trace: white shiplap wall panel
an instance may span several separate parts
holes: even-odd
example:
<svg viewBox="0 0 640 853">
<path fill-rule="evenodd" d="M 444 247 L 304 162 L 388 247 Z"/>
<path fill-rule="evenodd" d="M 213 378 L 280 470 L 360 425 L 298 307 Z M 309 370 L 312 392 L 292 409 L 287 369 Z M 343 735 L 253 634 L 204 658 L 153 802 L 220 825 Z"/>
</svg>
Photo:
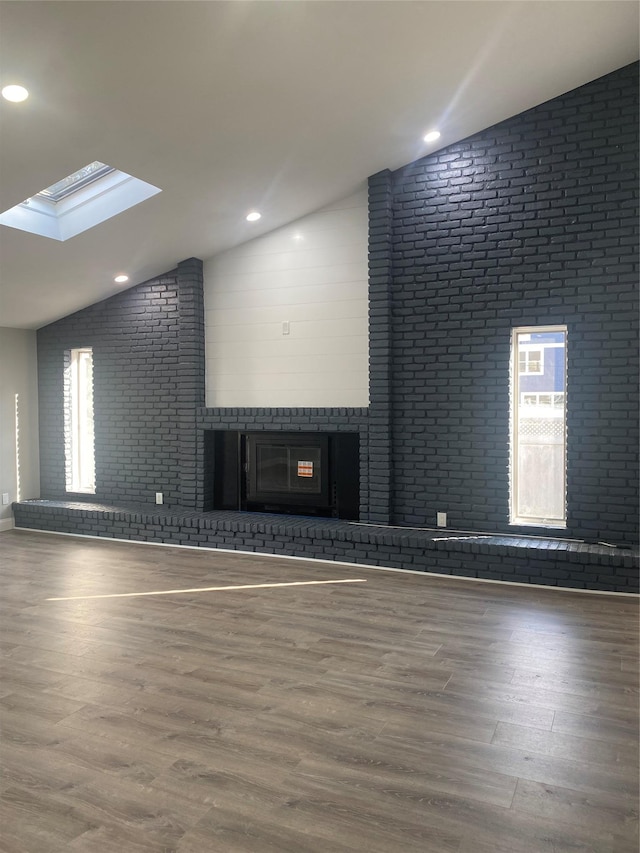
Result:
<svg viewBox="0 0 640 853">
<path fill-rule="evenodd" d="M 220 262 L 220 267 L 218 274 L 222 277 L 228 275 L 234 278 L 257 273 L 261 275 L 271 272 L 278 273 L 288 270 L 301 272 L 307 269 L 322 268 L 329 266 L 352 264 L 358 260 L 358 244 L 354 242 L 347 244 L 343 243 L 325 248 L 298 248 L 294 246 L 282 246 L 279 252 L 269 251 L 240 257 L 233 263 L 227 258 Z M 238 253 L 242 247 L 238 247 L 234 252 Z M 287 238 L 293 242 L 293 237 Z"/>
<path fill-rule="evenodd" d="M 312 395 L 314 407 L 351 407 L 358 391 L 358 387 L 350 388 L 335 388 L 323 389 L 311 387 L 307 384 L 296 388 L 295 380 L 299 377 L 290 377 L 284 376 L 283 380 L 287 386 L 283 388 L 271 388 L 267 389 L 262 385 L 242 389 L 236 382 L 230 387 L 221 387 L 219 393 L 224 402 L 224 407 L 246 407 L 246 400 L 250 397 L 252 407 L 261 408 L 273 407 L 273 400 L 277 398 L 279 407 L 285 408 L 301 406 L 300 400 L 307 399 Z M 354 380 L 356 386 L 360 380 Z"/>
<path fill-rule="evenodd" d="M 366 190 L 205 262 L 205 305 L 207 406 L 286 407 L 364 406 L 368 405 L 367 264 L 367 197 Z M 283 334 L 283 322 L 289 323 L 289 334 Z"/>
<path fill-rule="evenodd" d="M 295 259 L 311 251 L 322 251 L 357 244 L 361 236 L 361 229 L 358 223 L 353 223 L 351 211 L 339 211 L 344 223 L 335 223 L 330 227 L 323 228 L 317 227 L 313 230 L 306 226 L 304 232 L 294 230 L 287 238 L 287 246 L 282 246 L 282 240 L 277 231 L 242 245 L 248 249 L 243 259 L 248 263 L 250 258 L 287 254 L 290 258 L 290 264 L 300 263 Z M 221 255 L 222 260 L 220 268 L 223 273 L 229 271 L 233 273 L 237 270 L 237 262 Z"/>
<path fill-rule="evenodd" d="M 360 381 L 360 370 L 342 370 L 344 376 L 343 387 L 336 389 L 334 384 L 329 382 L 326 373 L 324 376 L 317 372 L 311 373 L 273 373 L 271 382 L 268 389 L 258 374 L 249 374 L 245 372 L 238 372 L 234 374 L 219 374 L 218 379 L 220 393 L 224 395 L 226 406 L 246 406 L 246 395 L 250 393 L 253 407 L 273 407 L 273 394 L 277 393 L 279 402 L 278 406 L 285 407 L 302 405 L 298 401 L 303 395 L 314 394 L 314 406 L 353 406 L 351 401 Z"/>
<path fill-rule="evenodd" d="M 320 267 L 315 267 L 275 270 L 263 270 L 252 273 L 228 273 L 223 276 L 217 273 L 218 280 L 225 282 L 224 292 L 249 291 L 294 288 L 298 287 L 302 279 L 308 285 L 331 283 L 348 283 L 362 281 L 363 276 L 367 277 L 367 264 L 366 259 L 354 263 L 342 264 L 331 264 Z"/>
<path fill-rule="evenodd" d="M 226 334 L 228 339 L 232 339 L 245 328 L 253 329 L 260 324 L 273 329 L 273 324 L 282 322 L 282 306 L 272 306 L 234 308 L 206 311 L 206 327 L 217 327 L 215 336 L 209 336 L 218 340 Z M 368 304 L 366 299 L 353 299 L 349 300 L 341 300 L 340 311 L 342 318 L 365 318 L 367 314 Z M 313 311 L 315 320 L 335 319 L 335 308 L 332 302 L 323 302 L 315 305 Z M 288 306 L 287 319 L 291 322 L 300 322 L 306 320 L 308 316 L 308 305 L 304 304 L 292 304 Z"/>
<path fill-rule="evenodd" d="M 333 386 L 329 385 L 325 378 L 316 373 L 311 374 L 299 373 L 274 373 L 273 386 L 283 394 L 283 399 L 288 400 L 292 391 L 314 390 L 327 394 L 333 391 Z M 251 376 L 240 371 L 234 374 L 222 374 L 219 379 L 222 390 L 252 390 L 256 392 L 261 392 L 261 402 L 255 405 L 270 406 L 266 402 L 268 391 L 255 375 Z M 345 371 L 345 391 L 357 385 L 359 371 Z M 284 406 L 292 406 L 297 405 L 289 401 L 282 404 Z M 325 402 L 321 402 L 317 405 L 324 406 L 329 404 Z M 321 401 L 327 398 L 321 397 Z"/>
<path fill-rule="evenodd" d="M 317 304 L 330 304 L 351 300 L 354 289 L 348 284 L 358 284 L 358 282 L 348 283 L 307 285 L 302 283 L 303 275 L 301 280 L 298 286 L 294 288 L 279 288 L 271 287 L 267 289 L 229 291 L 218 295 L 217 304 L 219 309 L 243 308 L 256 308 L 277 306 L 286 307 L 290 305 L 304 305 L 309 306 L 308 316 L 313 317 L 313 306 Z M 287 319 L 285 310 L 282 319 Z M 336 306 L 336 317 L 340 312 Z"/>
<path fill-rule="evenodd" d="M 333 353 L 327 354 L 297 355 L 294 362 L 295 367 L 292 371 L 292 360 L 290 356 L 282 356 L 278 355 L 264 356 L 255 355 L 239 358 L 231 356 L 217 359 L 219 375 L 243 375 L 254 376 L 266 367 L 268 373 L 283 375 L 287 373 L 308 376 L 318 375 L 319 386 L 322 386 L 322 378 L 334 372 L 343 370 L 356 371 L 361 368 L 360 359 L 353 354 Z"/>
<path fill-rule="evenodd" d="M 213 358 L 214 346 L 217 358 L 226 348 L 226 343 L 272 342 L 282 352 L 293 352 L 291 345 L 282 341 L 281 328 L 280 324 L 269 323 L 265 324 L 254 324 L 249 328 L 241 326 L 220 326 L 215 328 L 216 336 L 209 336 L 206 346 L 208 355 Z M 366 322 L 365 318 L 355 318 L 356 322 L 350 318 L 342 318 L 338 320 L 313 320 L 298 324 L 291 324 L 296 339 L 301 338 L 301 325 L 307 329 L 308 334 L 317 334 L 316 342 L 317 348 L 323 351 L 327 351 L 327 340 L 331 338 L 332 348 L 341 337 L 356 337 L 367 338 Z"/>
<path fill-rule="evenodd" d="M 207 343 L 206 352 L 206 357 L 212 359 L 218 359 L 221 365 L 225 359 L 240 359 L 246 357 L 283 357 L 284 351 L 288 359 L 304 356 L 323 356 L 326 352 L 326 346 L 325 341 L 307 336 L 298 338 L 293 338 L 289 341 L 287 346 L 283 349 L 280 340 L 257 336 L 240 339 L 215 340 Z M 362 356 L 363 348 L 366 344 L 366 332 L 361 335 L 337 336 L 332 338 L 331 345 L 331 352 L 347 356 Z"/>
<path fill-rule="evenodd" d="M 250 328 L 230 326 L 217 328 L 217 334 L 215 338 L 210 337 L 206 347 L 208 357 L 220 357 L 221 353 L 228 350 L 227 344 L 243 344 L 255 341 L 259 343 L 271 343 L 281 352 L 295 353 L 295 348 L 282 343 L 279 332 L 274 331 L 274 324 L 255 324 Z M 323 336 L 316 342 L 315 351 L 326 351 L 326 340 L 331 337 L 332 347 L 336 345 L 334 341 L 342 339 L 334 325 L 342 321 L 329 321 L 328 325 L 320 325 L 321 321 L 308 321 L 319 324 L 314 328 Z M 350 323 L 346 324 L 350 331 L 348 337 L 366 337 L 366 331 L 358 333 L 367 324 L 361 320 L 359 328 Z M 309 332 L 313 331 L 314 327 L 309 326 Z"/>
</svg>

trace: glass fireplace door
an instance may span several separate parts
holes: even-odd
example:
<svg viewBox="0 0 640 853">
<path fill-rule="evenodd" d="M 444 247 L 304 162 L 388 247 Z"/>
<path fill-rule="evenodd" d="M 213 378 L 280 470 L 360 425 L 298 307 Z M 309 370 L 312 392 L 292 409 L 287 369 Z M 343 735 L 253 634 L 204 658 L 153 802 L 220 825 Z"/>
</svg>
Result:
<svg viewBox="0 0 640 853">
<path fill-rule="evenodd" d="M 283 495 L 308 494 L 322 494 L 321 451 L 319 447 L 288 446 L 280 444 L 259 443 L 256 448 L 255 473 L 257 492 Z"/>
</svg>

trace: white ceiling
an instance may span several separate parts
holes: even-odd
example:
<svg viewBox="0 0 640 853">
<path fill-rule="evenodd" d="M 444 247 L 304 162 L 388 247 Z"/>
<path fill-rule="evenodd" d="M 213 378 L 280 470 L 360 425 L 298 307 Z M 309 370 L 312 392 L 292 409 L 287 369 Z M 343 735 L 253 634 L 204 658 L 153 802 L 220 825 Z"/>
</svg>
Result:
<svg viewBox="0 0 640 853">
<path fill-rule="evenodd" d="M 117 292 L 113 276 L 127 271 L 131 286 L 169 269 L 188 256 L 204 258 L 281 225 L 353 191 L 378 170 L 398 167 L 432 150 L 420 139 L 434 125 L 442 131 L 439 148 L 638 59 L 638 4 L 634 0 L 462 1 L 248 2 L 0 2 L 0 85 L 21 82 L 32 94 L 22 105 L 0 101 L 0 212 L 96 159 L 162 188 L 160 195 L 64 243 L 0 226 L 0 326 L 35 328 Z M 254 207 L 263 212 L 262 221 L 250 225 L 243 217 Z"/>
</svg>

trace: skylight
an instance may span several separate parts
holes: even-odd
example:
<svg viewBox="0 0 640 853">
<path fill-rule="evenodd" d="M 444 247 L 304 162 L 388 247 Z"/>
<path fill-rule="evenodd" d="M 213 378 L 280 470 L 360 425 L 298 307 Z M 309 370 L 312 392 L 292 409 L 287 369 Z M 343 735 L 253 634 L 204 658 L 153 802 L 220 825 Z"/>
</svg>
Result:
<svg viewBox="0 0 640 853">
<path fill-rule="evenodd" d="M 30 198 L 0 214 L 0 224 L 49 238 L 64 241 L 101 223 L 152 197 L 162 191 L 156 187 L 99 161 L 93 162 L 40 191 Z"/>
<path fill-rule="evenodd" d="M 79 170 L 37 193 L 37 196 L 43 198 L 50 200 L 56 203 L 72 193 L 105 175 L 115 171 L 114 168 L 98 161 L 94 161 L 86 166 Z"/>
</svg>

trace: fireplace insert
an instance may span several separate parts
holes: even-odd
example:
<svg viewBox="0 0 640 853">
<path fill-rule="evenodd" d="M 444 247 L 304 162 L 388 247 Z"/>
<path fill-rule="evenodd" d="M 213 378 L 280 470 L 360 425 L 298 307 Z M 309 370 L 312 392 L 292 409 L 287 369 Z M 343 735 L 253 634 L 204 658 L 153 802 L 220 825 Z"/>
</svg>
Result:
<svg viewBox="0 0 640 853">
<path fill-rule="evenodd" d="M 359 439 L 356 433 L 279 432 L 266 430 L 251 432 L 227 431 L 207 431 L 205 435 L 207 508 L 316 515 L 357 520 L 359 509 Z"/>
<path fill-rule="evenodd" d="M 248 509 L 271 504 L 281 506 L 294 505 L 300 507 L 311 507 L 318 511 L 330 509 L 332 504 L 329 471 L 328 437 L 324 435 L 309 436 L 274 435 L 270 433 L 254 433 L 245 436 L 246 503 Z"/>
</svg>

